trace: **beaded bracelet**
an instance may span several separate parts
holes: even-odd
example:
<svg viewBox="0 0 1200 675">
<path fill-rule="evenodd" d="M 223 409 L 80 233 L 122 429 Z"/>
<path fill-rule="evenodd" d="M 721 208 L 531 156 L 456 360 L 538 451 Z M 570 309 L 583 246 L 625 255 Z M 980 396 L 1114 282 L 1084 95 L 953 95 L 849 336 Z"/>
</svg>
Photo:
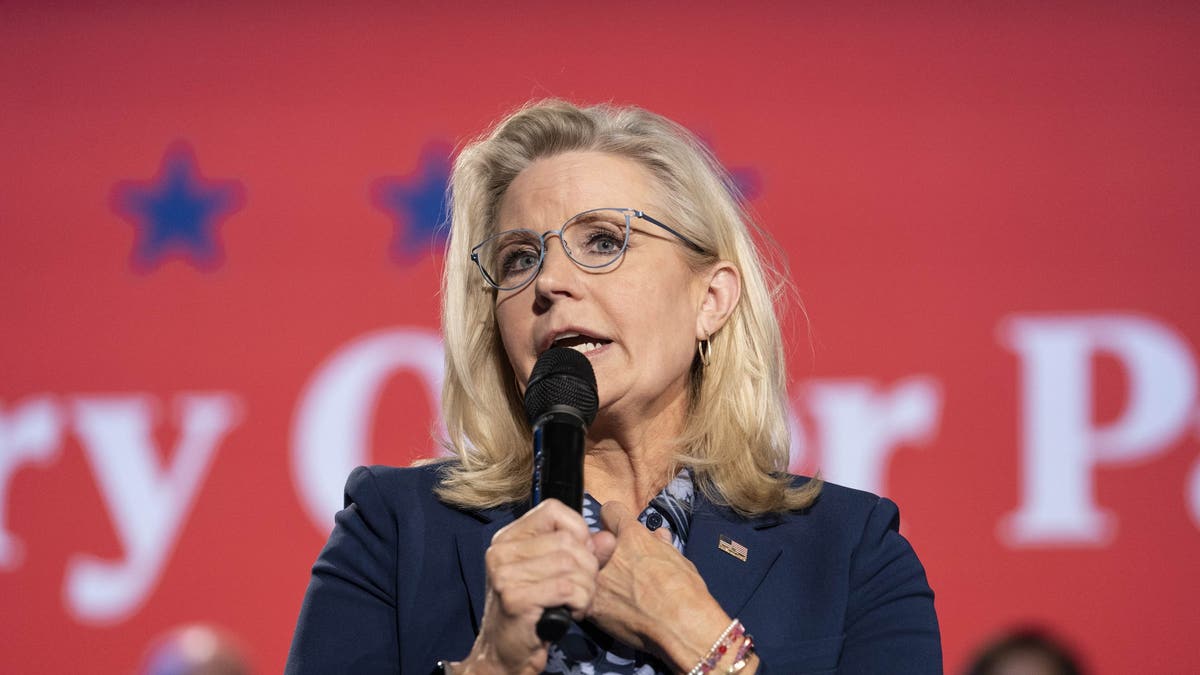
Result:
<svg viewBox="0 0 1200 675">
<path fill-rule="evenodd" d="M 734 662 L 726 671 L 725 675 L 735 675 L 747 667 L 750 657 L 754 652 L 754 645 L 752 636 L 748 633 L 744 633 L 744 639 L 735 656 Z"/>
<path fill-rule="evenodd" d="M 735 643 L 740 638 L 744 637 L 736 655 L 734 666 L 728 673 L 735 673 L 745 668 L 748 659 L 753 650 L 753 641 L 739 620 L 735 618 L 723 632 L 703 658 L 689 671 L 688 675 L 706 675 L 711 672 L 722 658 Z"/>
</svg>

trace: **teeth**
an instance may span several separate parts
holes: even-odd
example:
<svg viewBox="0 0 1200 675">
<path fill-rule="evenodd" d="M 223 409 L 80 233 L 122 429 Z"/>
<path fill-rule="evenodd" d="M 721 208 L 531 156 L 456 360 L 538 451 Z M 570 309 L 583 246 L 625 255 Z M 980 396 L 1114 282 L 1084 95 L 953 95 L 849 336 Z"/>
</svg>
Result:
<svg viewBox="0 0 1200 675">
<path fill-rule="evenodd" d="M 581 353 L 585 354 L 598 349 L 604 346 L 607 342 L 576 332 L 567 332 L 556 336 L 551 346 L 559 346 L 573 349 Z M 566 344 L 573 341 L 576 344 Z"/>
</svg>

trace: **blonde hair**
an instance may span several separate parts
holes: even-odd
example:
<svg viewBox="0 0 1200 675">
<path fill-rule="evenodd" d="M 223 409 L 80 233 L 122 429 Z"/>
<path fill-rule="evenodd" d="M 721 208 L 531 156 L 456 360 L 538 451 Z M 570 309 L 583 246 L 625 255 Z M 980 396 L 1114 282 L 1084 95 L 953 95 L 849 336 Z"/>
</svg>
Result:
<svg viewBox="0 0 1200 675">
<path fill-rule="evenodd" d="M 710 338 L 713 356 L 708 367 L 696 360 L 692 369 L 690 413 L 677 447 L 678 465 L 692 467 L 697 486 L 710 499 L 748 515 L 809 507 L 821 488 L 817 479 L 796 488 L 787 473 L 790 439 L 786 418 L 786 378 L 782 340 L 773 302 L 777 291 L 785 286 L 780 276 L 760 259 L 751 231 L 754 224 L 739 204 L 725 170 L 685 127 L 640 108 L 599 105 L 583 108 L 556 99 L 530 103 L 501 121 L 492 132 L 467 145 L 457 157 L 450 180 L 451 225 L 442 288 L 446 367 L 442 406 L 447 435 L 445 443 L 454 457 L 443 465 L 438 496 L 446 502 L 470 508 L 488 508 L 528 498 L 532 466 L 531 433 L 509 362 L 501 343 L 494 313 L 494 295 L 469 258 L 471 247 L 493 232 L 499 203 L 514 178 L 537 159 L 574 151 L 596 151 L 632 160 L 654 176 L 668 207 L 669 223 L 709 253 L 686 252 L 697 270 L 723 259 L 739 268 L 742 286 L 740 300 L 724 327 Z M 779 283 L 768 284 L 768 274 Z"/>
</svg>

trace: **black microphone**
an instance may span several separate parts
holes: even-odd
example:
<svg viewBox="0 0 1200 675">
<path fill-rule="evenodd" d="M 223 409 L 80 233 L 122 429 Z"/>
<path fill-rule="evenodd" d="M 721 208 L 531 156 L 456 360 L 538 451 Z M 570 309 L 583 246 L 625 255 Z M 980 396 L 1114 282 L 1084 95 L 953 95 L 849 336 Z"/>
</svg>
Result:
<svg viewBox="0 0 1200 675">
<path fill-rule="evenodd" d="M 583 492 L 583 464 L 586 428 L 595 418 L 598 408 L 598 398 L 594 371 L 587 358 L 573 349 L 558 347 L 547 350 L 539 357 L 531 373 L 524 397 L 525 412 L 533 430 L 533 504 L 552 498 L 557 499 L 578 512 L 582 512 Z M 570 611 L 564 606 L 545 609 L 537 624 L 537 636 L 543 640 L 555 643 L 565 634 L 571 623 Z"/>
</svg>

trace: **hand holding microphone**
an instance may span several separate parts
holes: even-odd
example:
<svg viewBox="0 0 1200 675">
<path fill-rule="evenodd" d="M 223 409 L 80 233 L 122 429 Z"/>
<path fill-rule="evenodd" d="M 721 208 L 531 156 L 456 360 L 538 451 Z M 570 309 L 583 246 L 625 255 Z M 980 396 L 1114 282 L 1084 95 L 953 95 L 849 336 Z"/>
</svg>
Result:
<svg viewBox="0 0 1200 675">
<path fill-rule="evenodd" d="M 731 620 L 709 593 L 695 566 L 672 547 L 667 530 L 651 532 L 639 523 L 636 511 L 615 501 L 605 505 L 600 514 L 608 536 L 592 540 L 598 565 L 589 616 L 605 631 L 632 647 L 657 654 L 668 662 L 685 663 Z M 583 486 L 583 462 L 587 427 L 594 419 L 598 409 L 595 376 L 589 360 L 581 354 L 568 348 L 554 348 L 544 353 L 535 364 L 525 392 L 525 411 L 533 429 L 534 470 L 533 499 L 535 505 L 554 498 L 578 512 L 582 510 Z M 566 633 L 572 620 L 568 606 L 546 608 L 536 626 L 537 637 L 546 642 L 556 642 Z M 685 627 L 648 619 L 668 616 L 682 608 L 695 620 Z M 634 626 L 647 627 L 646 632 L 635 631 Z M 651 589 L 655 592 L 637 592 L 635 588 Z"/>
<path fill-rule="evenodd" d="M 594 373 L 586 357 L 571 349 L 555 348 L 544 353 L 533 368 L 526 391 L 525 406 L 534 439 L 533 509 L 495 534 L 485 557 L 488 587 L 482 626 L 467 661 L 499 672 L 535 674 L 544 671 L 548 656 L 547 643 L 559 640 L 571 625 L 572 613 L 579 617 L 589 610 L 595 594 L 599 565 L 592 536 L 580 513 L 583 493 L 583 459 L 586 425 L 594 419 L 598 406 Z"/>
</svg>

